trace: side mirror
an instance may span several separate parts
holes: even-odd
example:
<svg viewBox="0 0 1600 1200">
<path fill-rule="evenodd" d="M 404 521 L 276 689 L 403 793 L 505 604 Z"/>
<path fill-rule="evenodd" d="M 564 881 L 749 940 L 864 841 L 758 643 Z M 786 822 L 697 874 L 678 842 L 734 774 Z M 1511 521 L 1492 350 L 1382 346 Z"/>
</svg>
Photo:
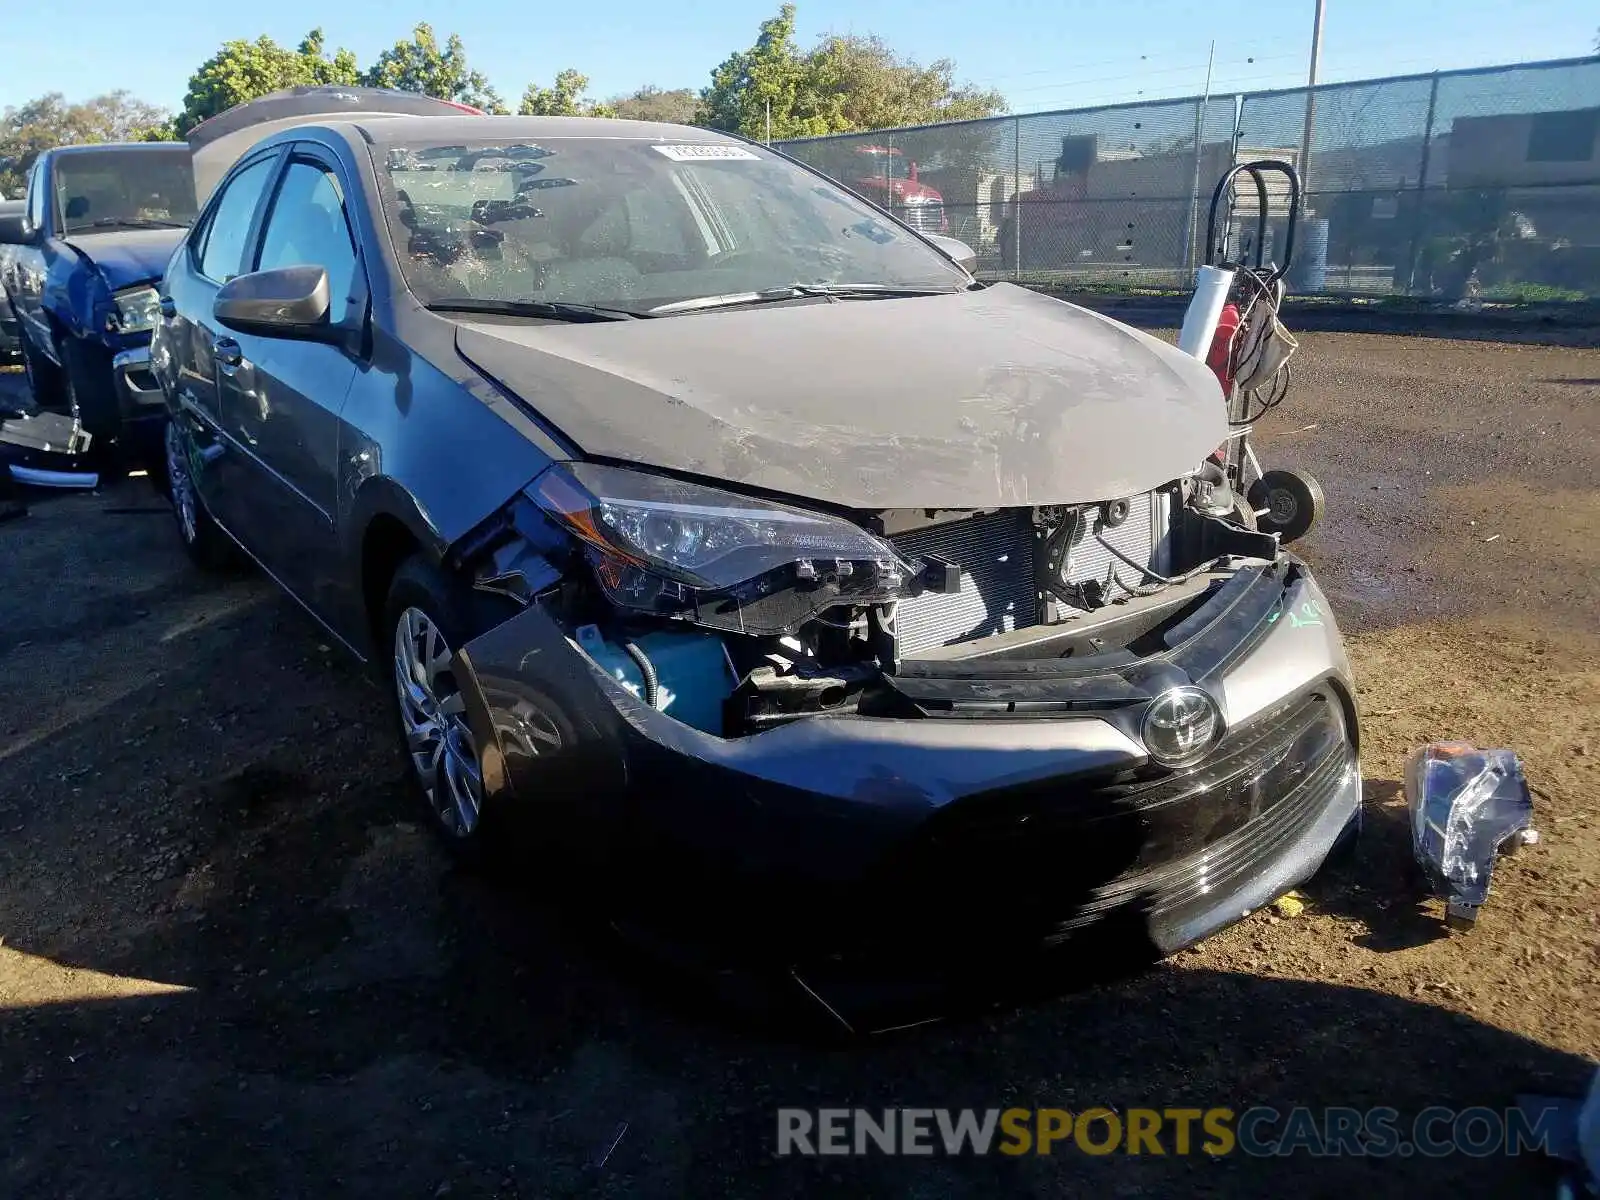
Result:
<svg viewBox="0 0 1600 1200">
<path fill-rule="evenodd" d="M 24 213 L 20 213 L 0 215 L 0 245 L 29 245 L 33 240 L 30 230 L 26 226 Z"/>
<path fill-rule="evenodd" d="M 216 294 L 213 311 L 218 323 L 240 332 L 265 336 L 323 341 L 333 336 L 335 331 L 329 322 L 329 284 L 326 269 L 313 265 L 298 265 L 240 275 L 223 285 Z"/>
<path fill-rule="evenodd" d="M 925 238 L 949 259 L 970 273 L 975 270 L 977 259 L 975 251 L 961 240 L 938 234 L 924 234 Z"/>
</svg>

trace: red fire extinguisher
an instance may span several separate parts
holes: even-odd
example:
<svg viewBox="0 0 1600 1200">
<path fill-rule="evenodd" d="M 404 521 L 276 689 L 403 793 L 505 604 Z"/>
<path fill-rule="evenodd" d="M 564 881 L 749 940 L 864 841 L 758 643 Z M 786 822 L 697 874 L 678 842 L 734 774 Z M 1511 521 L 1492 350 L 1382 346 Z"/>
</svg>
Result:
<svg viewBox="0 0 1600 1200">
<path fill-rule="evenodd" d="M 1242 316 L 1236 304 L 1231 302 L 1223 306 L 1207 357 L 1206 362 L 1218 379 L 1225 397 L 1231 394 L 1233 383 L 1231 368 L 1231 357 L 1234 340 L 1242 322 Z"/>
</svg>

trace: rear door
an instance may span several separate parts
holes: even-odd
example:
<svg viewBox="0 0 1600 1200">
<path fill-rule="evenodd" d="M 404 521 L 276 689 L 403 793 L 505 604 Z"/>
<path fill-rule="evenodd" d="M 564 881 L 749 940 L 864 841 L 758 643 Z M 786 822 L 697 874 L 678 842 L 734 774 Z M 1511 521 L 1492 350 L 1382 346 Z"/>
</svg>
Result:
<svg viewBox="0 0 1600 1200">
<path fill-rule="evenodd" d="M 220 327 L 213 317 L 215 295 L 222 285 L 242 272 L 254 246 L 264 202 L 281 162 L 282 149 L 276 148 L 243 163 L 201 217 L 184 253 L 178 256 L 162 285 L 168 313 L 163 322 L 163 340 L 173 360 L 167 369 L 176 406 L 175 418 L 183 423 L 200 455 L 191 475 L 208 509 L 233 533 L 230 512 L 240 506 L 231 493 L 245 481 L 240 455 L 223 438 L 219 388 L 239 349 L 230 332 Z"/>
<path fill-rule="evenodd" d="M 335 158 L 316 146 L 297 143 L 280 174 L 262 224 L 253 270 L 303 265 L 322 266 L 329 276 L 330 324 L 353 335 L 346 344 L 234 333 L 228 363 L 219 362 L 221 423 L 247 477 L 234 492 L 236 503 L 222 517 L 269 571 L 318 614 L 327 617 L 334 609 L 338 543 L 336 537 L 339 415 L 358 368 L 356 347 L 366 320 L 368 287 L 345 204 L 348 185 Z"/>
</svg>

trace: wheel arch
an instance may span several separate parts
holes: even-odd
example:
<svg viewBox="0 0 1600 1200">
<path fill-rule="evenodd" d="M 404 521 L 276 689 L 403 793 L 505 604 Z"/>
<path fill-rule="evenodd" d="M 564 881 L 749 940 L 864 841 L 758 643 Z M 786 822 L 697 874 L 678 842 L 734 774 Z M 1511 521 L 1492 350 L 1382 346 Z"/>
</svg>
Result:
<svg viewBox="0 0 1600 1200">
<path fill-rule="evenodd" d="M 392 579 L 399 566 L 414 554 L 420 554 L 435 564 L 441 562 L 446 548 L 442 538 L 411 495 L 388 477 L 372 477 L 359 486 L 345 526 L 353 532 L 346 552 L 355 571 L 365 632 L 372 647 L 383 645 L 377 627 Z"/>
</svg>

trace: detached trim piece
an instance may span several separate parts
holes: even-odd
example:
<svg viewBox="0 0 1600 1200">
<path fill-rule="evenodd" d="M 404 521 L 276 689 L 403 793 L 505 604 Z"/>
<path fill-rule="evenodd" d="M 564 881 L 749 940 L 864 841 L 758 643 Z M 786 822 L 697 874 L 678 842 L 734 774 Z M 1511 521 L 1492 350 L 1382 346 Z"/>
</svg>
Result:
<svg viewBox="0 0 1600 1200">
<path fill-rule="evenodd" d="M 15 481 L 33 486 L 49 488 L 93 490 L 99 483 L 98 474 L 93 472 L 80 473 L 51 471 L 11 463 L 10 472 Z"/>
</svg>

